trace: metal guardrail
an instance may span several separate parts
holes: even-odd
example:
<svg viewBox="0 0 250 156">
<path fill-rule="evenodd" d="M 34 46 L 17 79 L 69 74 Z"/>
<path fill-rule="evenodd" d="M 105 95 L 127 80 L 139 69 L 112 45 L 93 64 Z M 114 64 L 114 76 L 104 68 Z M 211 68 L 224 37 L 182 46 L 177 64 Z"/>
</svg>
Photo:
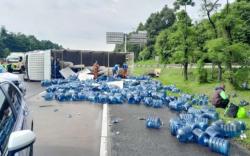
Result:
<svg viewBox="0 0 250 156">
<path fill-rule="evenodd" d="M 181 64 L 134 64 L 135 69 L 136 67 L 147 68 L 183 68 L 183 65 Z M 206 63 L 204 66 L 204 68 L 212 68 L 212 63 Z M 189 66 L 187 67 L 192 68 L 197 68 L 196 64 L 189 64 Z M 239 68 L 241 67 L 240 65 L 236 65 L 236 64 L 232 66 L 235 68 Z M 215 66 L 213 67 L 217 68 L 219 67 Z"/>
</svg>

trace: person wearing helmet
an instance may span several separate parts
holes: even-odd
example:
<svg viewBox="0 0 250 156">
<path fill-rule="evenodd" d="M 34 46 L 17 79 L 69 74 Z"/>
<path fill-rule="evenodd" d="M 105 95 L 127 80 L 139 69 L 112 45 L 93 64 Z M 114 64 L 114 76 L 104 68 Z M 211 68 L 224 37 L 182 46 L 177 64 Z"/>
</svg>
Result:
<svg viewBox="0 0 250 156">
<path fill-rule="evenodd" d="M 226 108 L 229 102 L 229 99 L 225 92 L 225 85 L 223 84 L 222 86 L 218 87 L 216 87 L 215 91 L 212 98 L 212 103 L 215 107 L 220 108 Z"/>
</svg>

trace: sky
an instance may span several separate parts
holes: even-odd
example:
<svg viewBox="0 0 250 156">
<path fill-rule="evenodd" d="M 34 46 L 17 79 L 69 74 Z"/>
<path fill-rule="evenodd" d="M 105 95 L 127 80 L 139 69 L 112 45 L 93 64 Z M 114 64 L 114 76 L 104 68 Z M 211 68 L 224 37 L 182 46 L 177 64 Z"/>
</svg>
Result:
<svg viewBox="0 0 250 156">
<path fill-rule="evenodd" d="M 103 50 L 112 51 L 115 46 L 106 44 L 106 32 L 123 32 L 127 33 L 135 30 L 140 21 L 144 23 L 151 13 L 161 10 L 165 5 L 172 7 L 174 0 L 0 0 L 0 26 L 5 26 L 8 31 L 15 32 L 20 32 L 29 35 L 33 35 L 42 40 L 50 40 L 61 45 L 65 48 L 73 49 L 92 50 Z M 203 18 L 200 8 L 199 0 L 196 0 L 196 6 L 193 8 L 188 8 L 189 15 L 195 20 Z M 223 5 L 226 0 L 220 0 Z"/>
</svg>

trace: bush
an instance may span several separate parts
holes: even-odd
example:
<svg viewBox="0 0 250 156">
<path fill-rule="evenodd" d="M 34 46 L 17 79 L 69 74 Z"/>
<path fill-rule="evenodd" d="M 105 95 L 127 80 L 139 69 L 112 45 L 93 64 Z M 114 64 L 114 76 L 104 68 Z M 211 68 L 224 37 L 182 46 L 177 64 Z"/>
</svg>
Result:
<svg viewBox="0 0 250 156">
<path fill-rule="evenodd" d="M 248 82 L 250 80 L 249 75 L 250 77 L 250 69 L 247 67 L 243 67 L 238 69 L 232 74 L 232 83 L 234 87 L 238 88 L 242 88 L 242 84 Z"/>
<path fill-rule="evenodd" d="M 198 79 L 199 83 L 204 83 L 208 82 L 208 77 L 207 79 L 208 75 L 207 69 L 204 68 L 204 66 L 205 64 L 203 60 L 199 60 L 197 63 L 197 67 Z"/>
</svg>

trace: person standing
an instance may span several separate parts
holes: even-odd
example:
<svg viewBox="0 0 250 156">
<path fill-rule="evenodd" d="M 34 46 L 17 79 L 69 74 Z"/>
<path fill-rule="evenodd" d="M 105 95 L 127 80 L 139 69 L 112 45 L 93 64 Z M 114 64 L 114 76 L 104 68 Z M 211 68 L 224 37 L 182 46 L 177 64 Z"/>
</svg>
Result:
<svg viewBox="0 0 250 156">
<path fill-rule="evenodd" d="M 96 60 L 92 67 L 94 78 L 95 79 L 97 79 L 99 70 L 99 66 L 100 67 L 97 61 Z"/>
<path fill-rule="evenodd" d="M 126 78 L 128 73 L 128 65 L 125 63 L 123 63 L 122 70 L 123 68 L 122 77 L 122 78 Z"/>
</svg>

